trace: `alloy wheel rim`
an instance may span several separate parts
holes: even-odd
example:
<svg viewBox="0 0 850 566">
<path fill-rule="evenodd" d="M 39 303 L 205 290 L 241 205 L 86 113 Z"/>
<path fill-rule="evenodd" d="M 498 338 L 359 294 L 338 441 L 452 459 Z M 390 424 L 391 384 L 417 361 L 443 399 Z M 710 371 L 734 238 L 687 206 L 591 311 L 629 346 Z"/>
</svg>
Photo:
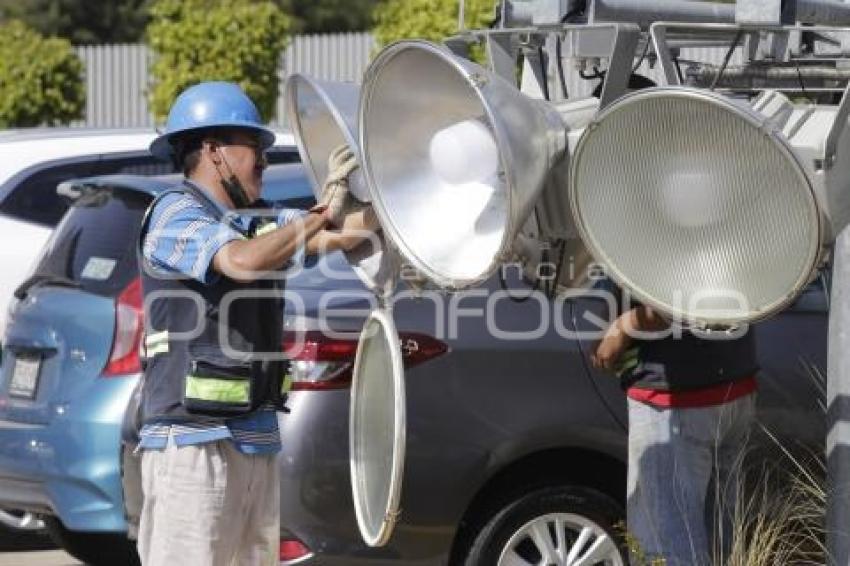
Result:
<svg viewBox="0 0 850 566">
<path fill-rule="evenodd" d="M 518 529 L 510 538 L 504 547 L 499 557 L 498 566 L 593 566 L 600 565 L 609 566 L 625 566 L 616 541 L 597 523 L 584 516 L 568 513 L 554 513 L 536 517 Z"/>
<path fill-rule="evenodd" d="M 23 531 L 37 531 L 45 528 L 44 522 L 35 515 L 29 512 L 0 510 L 0 524 L 4 525 L 10 528 Z"/>
</svg>

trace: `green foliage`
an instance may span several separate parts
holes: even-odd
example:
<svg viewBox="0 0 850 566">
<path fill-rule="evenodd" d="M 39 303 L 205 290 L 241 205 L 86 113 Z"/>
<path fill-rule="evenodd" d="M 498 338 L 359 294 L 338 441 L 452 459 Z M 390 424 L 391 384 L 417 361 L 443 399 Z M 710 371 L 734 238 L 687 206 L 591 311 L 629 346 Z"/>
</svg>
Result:
<svg viewBox="0 0 850 566">
<path fill-rule="evenodd" d="M 147 30 L 148 42 L 156 56 L 152 71 L 153 87 L 150 93 L 150 107 L 159 120 L 164 118 L 177 95 L 188 87 L 203 81 L 214 80 L 230 81 L 239 84 L 257 106 L 264 120 L 270 120 L 273 116 L 279 90 L 278 68 L 282 52 L 287 44 L 292 20 L 271 1 L 233 0 L 156 0 L 151 8 L 151 22 Z"/>
<path fill-rule="evenodd" d="M 111 0 L 107 2 L 94 2 L 90 0 L 0 0 L 0 20 L 19 19 L 45 36 L 56 36 L 65 38 L 76 44 L 131 43 L 140 41 L 148 18 L 148 8 L 149 0 Z"/>
<path fill-rule="evenodd" d="M 360 31 L 365 30 L 371 27 L 373 9 L 378 0 L 274 0 L 284 12 L 291 15 L 296 20 L 295 29 L 300 33 L 309 34 Z"/>
<path fill-rule="evenodd" d="M 84 67 L 67 40 L 56 38 L 45 38 L 20 21 L 10 21 L 0 25 L 0 128 L 66 124 L 82 117 L 85 103 L 85 91 L 82 78 Z"/>
<path fill-rule="evenodd" d="M 374 13 L 375 25 L 373 32 L 379 44 L 383 46 L 400 39 L 418 38 L 439 42 L 457 32 L 459 0 L 383 0 L 376 8 Z M 495 0 L 467 0 L 465 4 L 465 28 L 486 28 L 495 18 Z"/>
</svg>

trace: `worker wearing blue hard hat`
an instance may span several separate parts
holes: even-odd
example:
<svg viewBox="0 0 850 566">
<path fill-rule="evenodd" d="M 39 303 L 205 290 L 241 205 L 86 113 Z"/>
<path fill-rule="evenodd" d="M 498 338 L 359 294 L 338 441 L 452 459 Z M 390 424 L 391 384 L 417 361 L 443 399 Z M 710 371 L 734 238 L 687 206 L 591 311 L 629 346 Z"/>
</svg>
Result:
<svg viewBox="0 0 850 566">
<path fill-rule="evenodd" d="M 278 411 L 283 410 L 289 385 L 288 364 L 282 353 L 284 269 L 299 262 L 303 255 L 354 247 L 378 228 L 370 207 L 353 210 L 347 191 L 347 177 L 357 166 L 351 151 L 344 147 L 333 154 L 320 204 L 306 212 L 295 209 L 248 211 L 263 204 L 260 198 L 266 151 L 275 141 L 274 133 L 265 127 L 254 104 L 236 84 L 209 81 L 187 89 L 174 101 L 163 133 L 150 145 L 153 155 L 174 161 L 184 171 L 184 182 L 156 197 L 142 227 L 139 249 L 146 322 L 145 346 L 147 363 L 142 383 L 140 443 L 143 502 L 138 537 L 139 553 L 144 566 L 184 564 L 278 564 L 279 516 Z"/>
</svg>

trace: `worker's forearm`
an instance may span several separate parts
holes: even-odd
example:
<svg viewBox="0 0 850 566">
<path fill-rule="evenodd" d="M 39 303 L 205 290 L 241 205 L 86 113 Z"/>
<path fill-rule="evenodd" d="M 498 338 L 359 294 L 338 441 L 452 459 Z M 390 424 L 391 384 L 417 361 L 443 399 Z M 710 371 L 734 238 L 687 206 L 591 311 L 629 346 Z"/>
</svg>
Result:
<svg viewBox="0 0 850 566">
<path fill-rule="evenodd" d="M 315 213 L 296 220 L 283 227 L 249 240 L 239 240 L 229 243 L 215 256 L 214 263 L 216 270 L 228 277 L 240 281 L 253 281 L 264 273 L 280 269 L 289 261 L 299 248 L 307 242 L 326 225 L 326 221 L 323 215 Z"/>
<path fill-rule="evenodd" d="M 368 208 L 350 214 L 346 216 L 340 229 L 334 231 L 322 230 L 309 239 L 306 248 L 308 254 L 325 253 L 338 250 L 351 250 L 365 240 L 374 236 L 377 222 L 371 223 L 369 215 L 373 214 Z"/>
</svg>

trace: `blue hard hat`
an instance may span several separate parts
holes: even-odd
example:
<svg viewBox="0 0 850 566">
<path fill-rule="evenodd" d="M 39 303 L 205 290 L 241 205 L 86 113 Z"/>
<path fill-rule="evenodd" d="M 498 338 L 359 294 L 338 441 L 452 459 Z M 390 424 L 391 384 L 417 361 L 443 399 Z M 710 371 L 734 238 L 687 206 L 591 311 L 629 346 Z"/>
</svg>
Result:
<svg viewBox="0 0 850 566">
<path fill-rule="evenodd" d="M 263 149 L 270 147 L 275 142 L 275 134 L 264 126 L 256 106 L 237 84 L 226 82 L 203 82 L 188 88 L 180 94 L 171 107 L 167 120 L 164 132 L 151 143 L 149 150 L 154 156 L 166 160 L 174 156 L 174 142 L 186 133 L 208 128 L 240 128 L 249 130 L 258 136 Z"/>
</svg>

